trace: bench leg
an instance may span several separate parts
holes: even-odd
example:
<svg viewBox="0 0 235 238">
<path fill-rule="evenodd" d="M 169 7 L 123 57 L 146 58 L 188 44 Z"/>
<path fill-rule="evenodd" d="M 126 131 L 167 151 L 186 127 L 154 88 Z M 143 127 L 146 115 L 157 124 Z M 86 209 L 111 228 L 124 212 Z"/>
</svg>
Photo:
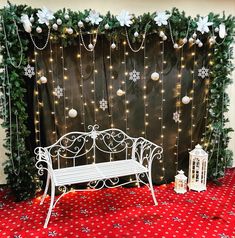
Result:
<svg viewBox="0 0 235 238">
<path fill-rule="evenodd" d="M 158 203 L 155 196 L 154 191 L 153 185 L 152 182 L 151 172 L 147 174 L 148 176 L 147 177 L 149 181 L 149 184 L 152 196 L 153 200 L 155 205 L 158 205 Z"/>
<path fill-rule="evenodd" d="M 136 179 L 138 188 L 140 188 L 140 185 L 139 180 L 137 174 L 135 174 Z"/>
<path fill-rule="evenodd" d="M 45 189 L 42 197 L 40 203 L 40 205 L 42 205 L 44 201 L 47 194 L 48 189 L 50 181 L 50 176 L 48 172 L 47 177 L 47 179 Z"/>
<path fill-rule="evenodd" d="M 47 216 L 44 224 L 44 228 L 47 228 L 48 223 L 50 218 L 53 207 L 55 195 L 55 187 L 53 181 L 51 181 L 51 199 L 49 208 Z"/>
</svg>

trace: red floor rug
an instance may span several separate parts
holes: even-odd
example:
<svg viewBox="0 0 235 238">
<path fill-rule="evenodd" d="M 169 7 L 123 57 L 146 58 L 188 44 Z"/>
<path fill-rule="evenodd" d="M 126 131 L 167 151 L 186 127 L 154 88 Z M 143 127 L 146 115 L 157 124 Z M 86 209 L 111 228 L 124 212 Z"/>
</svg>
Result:
<svg viewBox="0 0 235 238">
<path fill-rule="evenodd" d="M 159 204 L 158 206 L 153 206 L 152 197 L 146 186 L 139 188 L 127 188 L 105 189 L 94 192 L 77 192 L 71 193 L 61 199 L 53 213 L 47 229 L 43 229 L 44 220 L 47 212 L 49 201 L 48 196 L 43 206 L 39 205 L 40 198 L 36 198 L 25 202 L 15 203 L 5 190 L 0 191 L 0 237 L 22 238 L 35 237 L 64 237 L 62 238 L 81 237 L 103 238 L 110 237 L 163 237 L 209 237 L 228 238 L 235 237 L 235 169 L 229 169 L 226 174 L 225 178 L 221 179 L 222 186 L 217 186 L 211 183 L 208 184 L 207 191 L 198 193 L 191 191 L 182 195 L 176 194 L 173 190 L 173 184 L 168 185 L 156 186 L 155 190 Z"/>
</svg>

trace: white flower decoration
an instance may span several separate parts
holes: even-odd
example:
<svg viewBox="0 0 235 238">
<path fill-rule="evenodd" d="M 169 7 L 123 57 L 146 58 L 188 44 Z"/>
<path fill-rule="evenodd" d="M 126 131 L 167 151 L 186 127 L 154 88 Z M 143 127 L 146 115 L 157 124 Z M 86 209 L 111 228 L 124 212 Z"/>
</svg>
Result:
<svg viewBox="0 0 235 238">
<path fill-rule="evenodd" d="M 21 21 L 22 24 L 23 22 L 23 26 L 26 32 L 30 33 L 32 29 L 32 23 L 31 23 L 29 18 L 27 14 L 22 14 L 21 17 L 20 21 Z"/>
<path fill-rule="evenodd" d="M 89 13 L 89 14 L 88 18 L 92 25 L 96 24 L 97 26 L 103 19 L 99 16 L 99 12 L 94 11 L 96 10 L 91 10 Z"/>
<path fill-rule="evenodd" d="M 158 26 L 167 25 L 167 21 L 170 16 L 170 14 L 168 14 L 164 11 L 162 12 L 156 12 L 156 17 L 154 19 L 156 23 Z"/>
<path fill-rule="evenodd" d="M 38 11 L 37 15 L 39 19 L 38 18 L 38 22 L 41 24 L 42 24 L 46 23 L 44 24 L 49 25 L 49 21 L 55 18 L 53 15 L 53 12 L 45 7 L 42 8 L 42 9 Z"/>
<path fill-rule="evenodd" d="M 129 27 L 133 22 L 131 21 L 132 17 L 129 13 L 128 11 L 124 10 L 122 10 L 120 14 L 117 16 L 116 17 L 119 22 L 121 26 L 125 26 L 125 25 Z"/>
<path fill-rule="evenodd" d="M 213 25 L 213 22 L 208 22 L 208 16 L 205 17 L 203 18 L 204 17 L 200 17 L 198 22 L 197 23 L 197 31 L 200 31 L 203 35 L 206 31 L 207 34 L 209 31 L 209 27 L 207 27 Z"/>
</svg>

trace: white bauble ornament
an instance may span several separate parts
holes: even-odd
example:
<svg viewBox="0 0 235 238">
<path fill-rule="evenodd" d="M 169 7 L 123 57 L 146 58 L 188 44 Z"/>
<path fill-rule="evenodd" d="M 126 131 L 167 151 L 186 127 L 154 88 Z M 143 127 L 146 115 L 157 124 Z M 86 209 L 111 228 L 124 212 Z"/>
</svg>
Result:
<svg viewBox="0 0 235 238">
<path fill-rule="evenodd" d="M 118 89 L 116 93 L 118 97 L 119 96 L 123 96 L 125 93 L 122 89 Z"/>
<path fill-rule="evenodd" d="M 81 28 L 84 26 L 83 22 L 80 20 L 78 23 L 78 27 Z"/>
<path fill-rule="evenodd" d="M 188 40 L 187 40 L 186 36 L 185 39 L 184 37 L 182 41 L 185 45 L 186 44 Z"/>
<path fill-rule="evenodd" d="M 217 32 L 219 32 L 219 28 L 217 26 L 214 31 Z"/>
<path fill-rule="evenodd" d="M 199 45 L 197 46 L 201 48 L 203 45 L 203 43 L 201 42 L 198 44 Z"/>
<path fill-rule="evenodd" d="M 167 40 L 167 36 L 165 34 L 162 38 L 164 41 Z"/>
<path fill-rule="evenodd" d="M 38 26 L 36 29 L 37 34 L 38 33 L 41 33 L 42 32 L 42 28 Z"/>
<path fill-rule="evenodd" d="M 33 23 L 35 19 L 34 18 L 32 15 L 29 20 L 30 20 L 31 23 Z"/>
<path fill-rule="evenodd" d="M 196 39 L 195 43 L 198 44 L 201 42 L 199 39 Z"/>
<path fill-rule="evenodd" d="M 189 43 L 193 43 L 194 41 L 194 40 L 191 36 L 189 39 Z"/>
<path fill-rule="evenodd" d="M 53 29 L 57 31 L 58 30 L 58 26 L 55 22 L 52 26 Z"/>
<path fill-rule="evenodd" d="M 175 42 L 173 46 L 175 49 L 179 48 L 178 44 L 176 43 Z"/>
<path fill-rule="evenodd" d="M 64 14 L 66 15 L 64 16 L 66 20 L 70 20 L 68 19 L 70 18 L 68 14 Z"/>
<path fill-rule="evenodd" d="M 73 29 L 71 28 L 67 28 L 66 30 L 68 34 L 71 34 L 69 35 L 73 34 Z"/>
<path fill-rule="evenodd" d="M 182 103 L 184 104 L 188 104 L 189 103 L 191 99 L 187 96 L 184 96 L 182 99 Z"/>
<path fill-rule="evenodd" d="M 111 44 L 111 48 L 114 49 L 116 48 L 116 44 L 114 42 Z"/>
<path fill-rule="evenodd" d="M 159 73 L 155 72 L 154 71 L 151 75 L 151 79 L 155 81 L 157 81 L 159 78 Z"/>
<path fill-rule="evenodd" d="M 87 23 L 90 21 L 89 17 L 86 17 L 85 19 L 85 23 L 86 21 Z"/>
<path fill-rule="evenodd" d="M 88 46 L 89 49 L 92 50 L 94 49 L 94 45 L 90 43 Z"/>
<path fill-rule="evenodd" d="M 223 39 L 227 34 L 225 24 L 223 23 L 222 22 L 219 26 L 219 37 Z"/>
<path fill-rule="evenodd" d="M 61 25 L 62 24 L 62 20 L 61 19 L 57 19 L 56 23 L 58 24 L 56 25 Z"/>
<path fill-rule="evenodd" d="M 72 109 L 69 110 L 68 114 L 70 118 L 75 118 L 76 117 L 78 113 L 77 114 L 77 110 L 76 110 L 72 108 Z"/>
<path fill-rule="evenodd" d="M 110 28 L 109 24 L 105 24 L 104 28 L 107 30 Z"/>
<path fill-rule="evenodd" d="M 136 31 L 134 34 L 134 37 L 138 37 L 139 35 L 140 34 Z"/>
<path fill-rule="evenodd" d="M 47 78 L 45 76 L 41 76 L 40 79 L 39 79 L 42 84 L 48 83 L 47 82 Z"/>
<path fill-rule="evenodd" d="M 197 37 L 197 34 L 194 32 L 192 36 L 194 39 Z"/>
</svg>

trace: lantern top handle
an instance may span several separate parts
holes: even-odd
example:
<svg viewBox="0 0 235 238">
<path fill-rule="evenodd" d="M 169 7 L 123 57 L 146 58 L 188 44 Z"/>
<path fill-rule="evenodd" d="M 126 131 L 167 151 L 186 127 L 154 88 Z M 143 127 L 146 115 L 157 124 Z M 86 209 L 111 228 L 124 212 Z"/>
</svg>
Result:
<svg viewBox="0 0 235 238">
<path fill-rule="evenodd" d="M 190 155 L 198 157 L 208 157 L 208 156 L 207 152 L 203 150 L 201 145 L 199 144 L 197 144 L 193 150 L 189 152 L 190 154 Z"/>
</svg>

